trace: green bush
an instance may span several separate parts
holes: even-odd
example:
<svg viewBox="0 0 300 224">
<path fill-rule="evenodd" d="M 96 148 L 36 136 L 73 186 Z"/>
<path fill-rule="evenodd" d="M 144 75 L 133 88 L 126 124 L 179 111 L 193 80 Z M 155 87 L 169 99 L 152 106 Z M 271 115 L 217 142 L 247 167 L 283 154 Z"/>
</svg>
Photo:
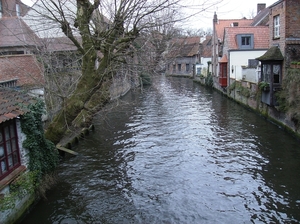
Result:
<svg viewBox="0 0 300 224">
<path fill-rule="evenodd" d="M 270 84 L 267 82 L 263 81 L 259 83 L 258 86 L 260 90 L 265 90 L 265 89 L 270 87 Z"/>
</svg>

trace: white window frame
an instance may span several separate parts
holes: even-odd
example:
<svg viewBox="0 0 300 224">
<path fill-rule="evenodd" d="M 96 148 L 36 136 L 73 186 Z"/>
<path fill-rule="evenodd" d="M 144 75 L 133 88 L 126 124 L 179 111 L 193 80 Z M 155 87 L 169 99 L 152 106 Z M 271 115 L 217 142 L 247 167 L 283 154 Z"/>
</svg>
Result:
<svg viewBox="0 0 300 224">
<path fill-rule="evenodd" d="M 2 18 L 3 7 L 2 4 L 2 0 L 0 0 L 0 18 Z"/>
<path fill-rule="evenodd" d="M 16 4 L 16 16 L 19 17 L 20 15 L 20 5 L 18 4 Z"/>
<path fill-rule="evenodd" d="M 280 19 L 279 15 L 277 15 L 273 17 L 273 27 L 274 25 L 273 36 L 275 38 L 280 38 Z"/>
</svg>

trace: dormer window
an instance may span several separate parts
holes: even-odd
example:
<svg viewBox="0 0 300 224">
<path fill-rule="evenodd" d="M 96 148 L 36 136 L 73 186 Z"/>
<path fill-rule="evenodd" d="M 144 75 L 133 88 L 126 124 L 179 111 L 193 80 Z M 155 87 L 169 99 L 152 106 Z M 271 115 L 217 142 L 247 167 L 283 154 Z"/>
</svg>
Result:
<svg viewBox="0 0 300 224">
<path fill-rule="evenodd" d="M 239 49 L 253 49 L 254 47 L 254 38 L 253 34 L 241 34 L 237 35 L 237 41 Z"/>
<path fill-rule="evenodd" d="M 244 46 L 250 46 L 250 42 L 251 38 L 250 36 L 242 36 L 241 39 L 241 45 Z"/>
</svg>

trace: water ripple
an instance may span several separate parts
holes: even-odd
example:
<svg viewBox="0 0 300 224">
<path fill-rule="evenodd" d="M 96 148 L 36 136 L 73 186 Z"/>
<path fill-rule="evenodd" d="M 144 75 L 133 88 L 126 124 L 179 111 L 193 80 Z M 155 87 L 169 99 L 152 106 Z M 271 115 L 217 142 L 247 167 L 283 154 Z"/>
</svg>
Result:
<svg viewBox="0 0 300 224">
<path fill-rule="evenodd" d="M 46 219 L 54 223 L 203 223 L 295 223 L 300 221 L 300 150 L 298 142 L 273 125 L 217 93 L 194 84 L 190 79 L 169 79 L 163 78 L 142 93 L 139 97 L 128 95 L 130 102 L 115 108 L 103 122 L 102 115 L 95 119 L 97 131 L 79 145 L 80 156 L 68 159 L 60 167 L 61 184 L 49 197 L 48 203 L 40 205 L 35 210 L 45 208 L 38 214 L 44 214 L 44 219 L 35 217 L 35 223 L 47 223 Z"/>
</svg>

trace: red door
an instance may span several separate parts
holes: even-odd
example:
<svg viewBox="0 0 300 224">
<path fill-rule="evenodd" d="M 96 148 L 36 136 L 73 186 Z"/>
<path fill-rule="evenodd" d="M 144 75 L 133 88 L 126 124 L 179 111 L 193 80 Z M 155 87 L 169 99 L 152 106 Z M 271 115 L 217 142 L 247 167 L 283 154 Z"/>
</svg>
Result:
<svg viewBox="0 0 300 224">
<path fill-rule="evenodd" d="M 220 63 L 220 68 L 219 79 L 219 83 L 221 87 L 227 87 L 227 63 Z"/>
</svg>

